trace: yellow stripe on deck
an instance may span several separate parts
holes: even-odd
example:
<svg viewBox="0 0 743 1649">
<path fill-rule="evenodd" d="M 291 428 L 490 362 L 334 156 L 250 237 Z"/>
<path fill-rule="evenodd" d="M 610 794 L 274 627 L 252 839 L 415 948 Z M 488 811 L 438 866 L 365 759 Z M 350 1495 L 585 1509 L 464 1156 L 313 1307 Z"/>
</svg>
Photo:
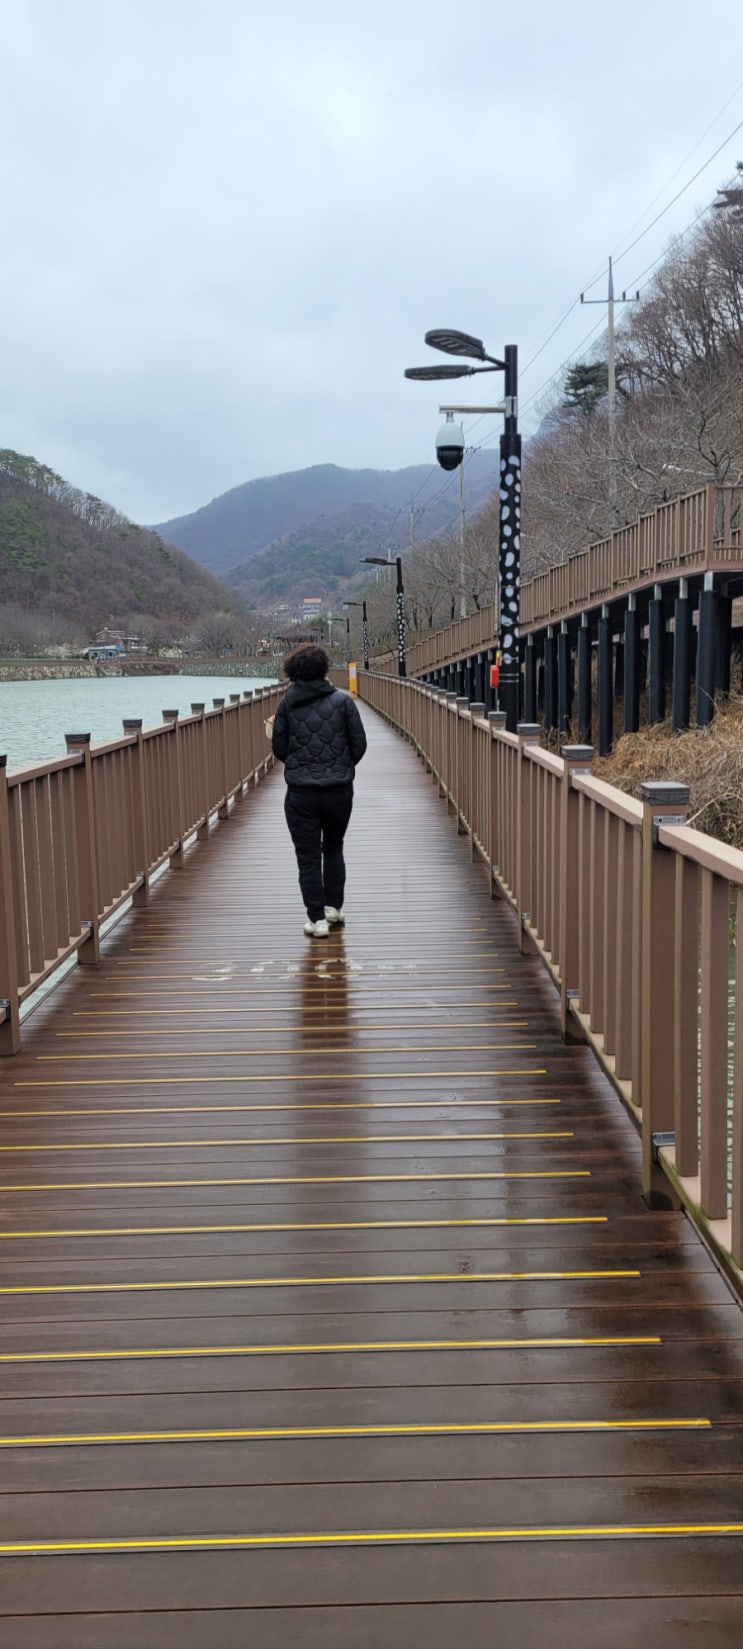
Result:
<svg viewBox="0 0 743 1649">
<path fill-rule="evenodd" d="M 477 1284 L 494 1282 L 611 1279 L 637 1279 L 642 1275 L 638 1269 L 582 1269 L 526 1272 L 509 1272 L 353 1275 L 241 1279 L 206 1279 L 80 1283 L 49 1285 L 0 1286 L 0 1296 L 186 1291 L 190 1290 L 298 1288 L 320 1286 L 413 1285 L 451 1283 Z"/>
<path fill-rule="evenodd" d="M 367 1531 L 349 1531 L 276 1535 L 199 1535 L 62 1541 L 0 1543 L 0 1556 L 92 1555 L 164 1551 L 246 1550 L 324 1548 L 335 1546 L 451 1544 L 571 1540 L 580 1541 L 596 1540 L 727 1537 L 743 1535 L 743 1522 L 722 1523 L 597 1525 L 573 1525 L 534 1527 Z"/>
<path fill-rule="evenodd" d="M 532 1131 L 391 1135 L 323 1136 L 292 1137 L 286 1136 L 259 1138 L 231 1136 L 207 1139 L 197 1137 L 184 1140 L 153 1140 L 129 1142 L 100 1140 L 90 1143 L 52 1143 L 13 1145 L 0 1145 L 0 1153 L 136 1150 L 166 1150 L 244 1146 L 269 1147 L 347 1143 L 366 1146 L 378 1143 L 441 1142 L 454 1145 L 457 1141 L 570 1139 L 574 1137 L 573 1131 Z"/>
<path fill-rule="evenodd" d="M 409 1071 L 321 1073 L 283 1073 L 271 1075 L 254 1075 L 246 1074 L 216 1076 L 210 1073 L 208 1079 L 210 1085 L 229 1083 L 285 1083 L 289 1085 L 300 1082 L 355 1082 L 405 1080 L 428 1081 L 442 1079 L 458 1082 L 484 1077 L 520 1077 L 547 1076 L 546 1068 L 526 1068 L 522 1070 L 504 1069 L 441 1071 Z M 13 1085 L 17 1088 L 122 1087 L 164 1085 L 203 1085 L 206 1077 L 177 1075 L 155 1078 L 122 1078 L 37 1079 L 16 1081 Z"/>
<path fill-rule="evenodd" d="M 528 1179 L 574 1179 L 591 1177 L 590 1170 L 524 1170 L 520 1171 L 487 1171 L 409 1174 L 285 1176 L 243 1177 L 217 1177 L 206 1179 L 187 1179 L 85 1182 L 45 1182 L 14 1185 L 0 1183 L 0 1196 L 32 1191 L 53 1190 L 211 1187 L 241 1185 L 271 1185 L 394 1183 L 411 1183 L 439 1181 L 506 1181 Z"/>
<path fill-rule="evenodd" d="M 344 1342 L 311 1344 L 241 1345 L 206 1347 L 169 1347 L 0 1354 L 0 1364 L 175 1359 L 363 1353 L 405 1353 L 425 1351 L 547 1350 L 661 1346 L 661 1336 L 605 1336 L 601 1337 L 507 1338 L 458 1341 L 428 1340 L 380 1342 Z"/>
<path fill-rule="evenodd" d="M 134 1061 L 161 1059 L 250 1057 L 282 1057 L 300 1053 L 303 1059 L 315 1054 L 325 1056 L 350 1053 L 347 1041 L 339 1046 L 323 1046 L 316 1050 L 306 1047 L 299 1049 L 295 1047 L 265 1048 L 198 1049 L 154 1051 L 150 1049 L 144 1051 L 126 1052 L 119 1050 L 109 1053 L 37 1054 L 37 1062 L 99 1062 L 103 1060 Z M 512 1043 L 412 1045 L 402 1043 L 391 1047 L 374 1047 L 367 1050 L 355 1048 L 354 1052 L 374 1057 L 378 1054 L 393 1054 L 414 1052 L 428 1053 L 442 1051 L 461 1053 L 472 1051 L 535 1051 L 537 1044 L 518 1042 Z"/>
<path fill-rule="evenodd" d="M 546 1216 L 467 1218 L 455 1219 L 301 1222 L 184 1225 L 180 1226 L 102 1227 L 38 1230 L 0 1231 L 0 1240 L 80 1238 L 85 1237 L 121 1237 L 157 1235 L 257 1233 L 306 1231 L 450 1228 L 573 1225 L 608 1223 L 608 1216 L 593 1215 L 589 1216 Z"/>
<path fill-rule="evenodd" d="M 101 1446 L 228 1441 L 264 1441 L 386 1437 L 523 1435 L 538 1434 L 710 1429 L 711 1423 L 707 1417 L 675 1420 L 604 1420 L 443 1422 L 312 1427 L 216 1428 L 161 1431 L 0 1436 L 0 1448 Z"/>
<path fill-rule="evenodd" d="M 202 1114 L 325 1111 L 411 1109 L 442 1109 L 454 1111 L 472 1108 L 489 1108 L 497 1112 L 505 1106 L 549 1106 L 562 1104 L 560 1098 L 461 1099 L 454 1097 L 450 1099 L 407 1099 L 403 1100 L 303 1102 L 295 1103 L 278 1101 L 270 1103 L 206 1105 L 116 1106 L 70 1108 L 64 1106 L 17 1110 L 0 1110 L 0 1118 L 19 1118 L 43 1116 L 85 1117 L 94 1116 L 181 1114 Z"/>
</svg>

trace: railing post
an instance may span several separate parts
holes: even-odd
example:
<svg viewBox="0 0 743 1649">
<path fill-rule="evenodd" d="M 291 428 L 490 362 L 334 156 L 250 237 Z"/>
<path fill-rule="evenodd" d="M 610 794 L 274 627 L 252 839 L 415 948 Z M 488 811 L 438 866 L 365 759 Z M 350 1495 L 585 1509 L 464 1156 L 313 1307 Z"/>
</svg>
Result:
<svg viewBox="0 0 743 1649">
<path fill-rule="evenodd" d="M 561 1002 L 561 1033 L 563 1041 L 582 1040 L 576 1020 L 570 1011 L 570 1002 L 577 994 L 579 978 L 579 923 L 581 866 L 579 832 L 580 798 L 574 787 L 574 776 L 579 773 L 590 773 L 594 750 L 590 744 L 563 745 L 561 752 L 564 764 L 561 800 L 561 852 L 562 856 L 560 896 L 558 956 Z"/>
<path fill-rule="evenodd" d="M 531 830 L 537 827 L 530 810 L 530 787 L 526 781 L 526 764 L 525 753 L 527 746 L 540 743 L 541 727 L 538 723 L 524 723 L 517 724 L 518 746 L 516 825 L 517 831 L 516 854 L 516 882 L 515 889 L 518 924 L 519 949 L 522 954 L 533 954 L 535 948 L 527 932 L 526 924 L 531 920 L 532 891 L 531 886 Z"/>
<path fill-rule="evenodd" d="M 470 810 L 470 842 L 471 858 L 475 858 L 476 844 L 480 839 L 475 827 L 481 823 L 479 816 L 480 795 L 478 753 L 479 747 L 477 741 L 483 736 L 476 730 L 475 721 L 485 716 L 485 702 L 470 702 L 470 728 L 471 732 L 469 748 L 470 790 L 469 794 Z"/>
<path fill-rule="evenodd" d="M 201 728 L 200 745 L 200 769 L 199 782 L 196 788 L 201 791 L 204 810 L 204 817 L 197 827 L 197 840 L 208 840 L 209 832 L 210 806 L 209 779 L 209 766 L 207 744 L 207 726 L 205 718 L 205 702 L 192 702 L 191 707 L 192 714 L 200 717 Z"/>
<path fill-rule="evenodd" d="M 142 718 L 124 718 L 122 723 L 125 736 L 136 738 L 131 753 L 131 792 L 130 797 L 133 827 L 134 849 L 142 879 L 132 896 L 133 907 L 146 908 L 150 901 L 149 868 L 150 863 L 147 801 L 145 788 L 144 755 L 142 729 L 143 723 Z"/>
<path fill-rule="evenodd" d="M 13 876 L 19 874 L 19 867 L 14 867 L 11 862 L 7 773 L 6 768 L 7 758 L 4 753 L 0 758 L 0 1014 L 0 1057 L 13 1056 L 20 1049 L 20 1022 L 18 989 L 17 938 L 15 927 L 13 892 Z"/>
<path fill-rule="evenodd" d="M 670 781 L 641 784 L 640 793 L 643 804 L 641 1085 L 643 1169 L 643 1194 L 649 1206 L 668 1207 L 672 1202 L 667 1182 L 656 1160 L 661 1135 L 673 1136 L 675 1117 L 674 1070 L 675 1032 L 675 870 L 674 855 L 657 844 L 658 822 L 686 822 L 690 787 Z"/>
<path fill-rule="evenodd" d="M 447 717 L 445 725 L 445 791 L 447 810 L 449 812 L 456 782 L 457 717 L 452 712 L 452 706 L 456 707 L 457 696 L 455 692 L 447 690 L 446 695 Z"/>
<path fill-rule="evenodd" d="M 739 1269 L 743 1269 L 743 961 L 736 961 L 734 1020 L 735 1028 L 732 1133 L 732 1174 L 731 1249 L 733 1260 Z M 743 935 L 743 888 L 737 888 L 735 916 L 737 935 Z"/>
<path fill-rule="evenodd" d="M 213 707 L 219 711 L 220 782 L 221 794 L 217 810 L 219 819 L 224 820 L 228 818 L 229 812 L 229 803 L 228 758 L 225 707 L 225 698 L 213 698 Z"/>
<path fill-rule="evenodd" d="M 263 707 L 266 702 L 271 702 L 271 689 L 264 688 L 259 691 L 259 701 L 261 705 L 259 722 L 256 735 L 260 739 L 265 719 L 265 711 Z M 262 768 L 263 776 L 266 777 L 273 759 L 271 747 L 264 738 L 263 746 L 265 753 L 259 764 Z"/>
<path fill-rule="evenodd" d="M 238 706 L 234 713 L 237 719 L 237 744 L 238 756 L 239 788 L 236 794 L 235 801 L 242 800 L 245 793 L 245 763 L 244 730 L 242 703 L 242 693 L 231 693 L 229 696 L 230 704 Z"/>
<path fill-rule="evenodd" d="M 91 749 L 91 733 L 69 734 L 65 736 L 68 753 L 79 753 L 81 761 L 71 772 L 80 906 L 81 913 L 90 912 L 89 916 L 82 915 L 82 925 L 88 927 L 88 935 L 78 949 L 77 956 L 79 965 L 96 965 L 100 959 L 100 922 L 94 800 Z"/>
<path fill-rule="evenodd" d="M 500 824 L 504 803 L 499 788 L 500 777 L 498 756 L 494 747 L 495 742 L 491 736 L 489 747 L 488 798 L 489 814 L 490 874 L 490 899 L 503 897 L 496 877 L 501 868 Z M 505 711 L 489 711 L 488 721 L 492 729 L 506 730 L 507 715 Z"/>
<path fill-rule="evenodd" d="M 171 740 L 168 745 L 169 765 L 169 786 L 172 814 L 176 828 L 175 845 L 169 856 L 170 868 L 183 868 L 184 805 L 181 754 L 181 738 L 178 709 L 162 710 L 163 720 L 171 726 L 172 730 Z"/>
<path fill-rule="evenodd" d="M 469 700 L 463 693 L 456 697 L 455 748 L 455 773 L 454 790 L 457 819 L 457 834 L 466 834 L 468 822 L 466 809 L 467 791 L 467 778 L 465 753 L 465 738 L 461 724 L 469 712 Z M 468 758 L 470 753 L 468 739 L 466 745 Z"/>
<path fill-rule="evenodd" d="M 247 745 L 248 783 L 252 777 L 254 789 L 258 784 L 258 763 L 256 727 L 255 694 L 254 690 L 243 690 L 243 712 L 247 708 Z"/>
</svg>

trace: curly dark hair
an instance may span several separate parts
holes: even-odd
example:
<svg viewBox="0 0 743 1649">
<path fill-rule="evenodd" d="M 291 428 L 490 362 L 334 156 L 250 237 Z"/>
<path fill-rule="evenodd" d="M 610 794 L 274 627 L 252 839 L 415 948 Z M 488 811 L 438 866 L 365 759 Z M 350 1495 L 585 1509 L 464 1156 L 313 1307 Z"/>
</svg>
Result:
<svg viewBox="0 0 743 1649">
<path fill-rule="evenodd" d="M 283 660 L 282 668 L 285 675 L 293 682 L 306 682 L 320 680 L 326 677 L 330 663 L 329 656 L 325 649 L 312 643 L 305 643 L 294 648 Z"/>
</svg>

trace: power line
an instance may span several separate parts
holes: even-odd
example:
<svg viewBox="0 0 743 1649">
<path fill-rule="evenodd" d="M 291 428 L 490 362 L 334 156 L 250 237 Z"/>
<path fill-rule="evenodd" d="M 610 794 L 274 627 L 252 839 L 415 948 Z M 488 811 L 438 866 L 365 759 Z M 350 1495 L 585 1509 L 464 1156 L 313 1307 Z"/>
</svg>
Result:
<svg viewBox="0 0 743 1649">
<path fill-rule="evenodd" d="M 584 347 L 600 329 L 601 322 L 597 327 L 593 328 L 581 341 L 575 350 L 562 361 L 560 365 L 539 387 L 531 396 L 521 409 L 522 415 L 529 411 L 576 356 L 580 354 Z M 649 275 L 664 261 L 668 254 L 668 248 L 665 249 L 629 283 L 630 287 L 642 289 L 642 283 L 649 284 L 644 278 Z M 677 242 L 682 242 L 708 213 L 710 207 L 704 206 L 696 213 L 694 217 L 676 237 Z"/>
<path fill-rule="evenodd" d="M 703 164 L 642 232 L 623 250 L 615 261 L 619 262 L 648 234 L 673 206 L 702 174 L 722 150 L 743 127 L 742 119 L 722 142 L 714 152 Z"/>
<path fill-rule="evenodd" d="M 743 88 L 742 80 L 731 94 L 697 141 L 678 166 L 644 211 L 629 228 L 626 235 L 631 235 L 635 229 L 675 180 L 709 133 L 738 94 Z M 621 253 L 623 242 L 621 240 L 614 254 L 615 261 Z"/>
<path fill-rule="evenodd" d="M 634 248 L 697 179 L 743 126 L 741 121 L 684 186 L 630 245 L 623 247 L 626 235 L 619 241 L 617 250 L 612 254 L 616 263 Z M 743 87 L 743 81 L 741 81 L 662 188 L 626 233 L 631 235 L 633 230 L 643 219 L 665 192 Z M 576 298 L 561 317 L 521 371 L 521 380 L 561 329 L 580 301 Z M 601 268 L 583 287 L 584 292 L 590 291 L 606 271 L 603 264 Z"/>
</svg>

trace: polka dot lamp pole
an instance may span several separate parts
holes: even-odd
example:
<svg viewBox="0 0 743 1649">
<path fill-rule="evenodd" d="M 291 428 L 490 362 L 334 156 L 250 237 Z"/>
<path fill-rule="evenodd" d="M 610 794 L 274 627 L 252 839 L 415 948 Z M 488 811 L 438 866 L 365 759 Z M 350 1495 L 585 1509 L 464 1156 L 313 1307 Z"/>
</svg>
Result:
<svg viewBox="0 0 743 1649">
<path fill-rule="evenodd" d="M 520 699 L 520 651 L 519 628 L 520 571 L 521 440 L 517 425 L 517 346 L 506 345 L 502 361 L 488 353 L 481 339 L 458 330 L 438 328 L 425 333 L 425 343 L 443 353 L 476 360 L 480 365 L 425 366 L 405 369 L 405 377 L 424 382 L 473 376 L 486 372 L 503 371 L 505 380 L 503 405 L 487 407 L 439 406 L 448 416 L 456 412 L 502 412 L 505 421 L 500 447 L 499 591 L 500 595 L 499 674 L 498 702 L 500 711 L 505 712 L 507 730 L 515 732 L 519 721 Z M 463 461 L 463 445 L 455 455 L 451 445 L 439 437 L 437 441 L 437 458 L 443 468 L 452 469 Z"/>
<path fill-rule="evenodd" d="M 517 426 L 517 347 L 512 345 L 504 349 L 505 373 L 505 421 L 500 443 L 500 518 L 499 541 L 500 637 L 500 668 L 499 705 L 506 715 L 506 728 L 515 733 L 519 717 L 520 678 L 519 627 L 521 474 L 521 440 Z"/>
<path fill-rule="evenodd" d="M 406 633 L 404 603 L 404 593 L 401 557 L 396 557 L 397 580 L 396 591 L 396 621 L 397 639 L 398 673 L 399 677 L 406 677 Z"/>
</svg>

